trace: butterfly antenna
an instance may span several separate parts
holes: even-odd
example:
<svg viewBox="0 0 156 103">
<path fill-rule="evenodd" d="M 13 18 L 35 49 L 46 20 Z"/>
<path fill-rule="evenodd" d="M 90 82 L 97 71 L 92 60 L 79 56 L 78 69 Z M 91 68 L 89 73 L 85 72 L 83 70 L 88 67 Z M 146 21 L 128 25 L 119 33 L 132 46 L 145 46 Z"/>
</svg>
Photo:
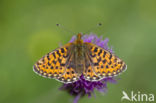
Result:
<svg viewBox="0 0 156 103">
<path fill-rule="evenodd" d="M 68 32 L 74 35 L 76 34 L 63 26 L 59 24 L 56 24 L 56 26 L 60 28 L 64 31 Z"/>
<path fill-rule="evenodd" d="M 102 27 L 102 23 L 98 23 L 98 24 L 90 29 L 86 32 L 83 34 L 86 34 L 92 31 L 98 29 L 101 25 Z"/>
</svg>

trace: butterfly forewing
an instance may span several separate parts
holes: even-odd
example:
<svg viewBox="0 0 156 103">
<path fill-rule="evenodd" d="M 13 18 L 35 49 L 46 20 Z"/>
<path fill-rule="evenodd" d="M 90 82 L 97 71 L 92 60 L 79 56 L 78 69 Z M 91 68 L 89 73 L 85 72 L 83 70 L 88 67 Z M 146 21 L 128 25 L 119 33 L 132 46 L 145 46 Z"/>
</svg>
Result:
<svg viewBox="0 0 156 103">
<path fill-rule="evenodd" d="M 54 78 L 64 83 L 70 83 L 75 81 L 79 78 L 76 76 L 78 76 L 75 71 L 75 69 L 72 65 L 71 67 L 71 62 L 70 62 L 72 59 L 73 52 L 71 52 L 73 45 L 74 44 L 70 43 L 66 45 L 53 51 L 49 53 L 43 57 L 38 61 L 34 64 L 34 71 L 38 74 L 44 77 L 53 78 Z"/>
<path fill-rule="evenodd" d="M 87 68 L 86 66 L 86 70 L 85 73 L 82 74 L 87 75 L 89 75 L 85 77 L 87 78 L 85 79 L 90 78 L 90 80 L 97 81 L 106 77 L 112 77 L 117 75 L 126 69 L 126 65 L 123 61 L 113 54 L 106 50 L 91 43 L 84 43 L 86 52 L 85 52 L 88 57 L 88 59 L 92 65 Z M 93 73 L 91 74 L 94 74 L 95 73 L 95 74 L 96 76 L 97 77 L 93 77 L 93 76 L 89 74 L 88 70 L 92 72 L 92 71 L 95 72 Z M 91 70 L 89 69 L 93 69 Z"/>
</svg>

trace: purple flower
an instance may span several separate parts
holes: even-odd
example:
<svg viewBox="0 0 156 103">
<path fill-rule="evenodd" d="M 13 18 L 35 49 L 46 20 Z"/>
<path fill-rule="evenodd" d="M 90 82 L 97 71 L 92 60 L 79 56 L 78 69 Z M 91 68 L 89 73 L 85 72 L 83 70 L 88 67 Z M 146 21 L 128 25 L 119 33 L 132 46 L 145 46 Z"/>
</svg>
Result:
<svg viewBox="0 0 156 103">
<path fill-rule="evenodd" d="M 91 97 L 92 93 L 95 97 L 94 91 L 95 89 L 99 91 L 100 92 L 105 93 L 107 90 L 107 84 L 108 82 L 115 83 L 116 83 L 116 80 L 113 78 L 105 78 L 99 81 L 88 81 L 84 79 L 83 75 L 81 75 L 79 80 L 73 83 L 65 84 L 62 85 L 60 89 L 60 90 L 64 90 L 68 92 L 72 95 L 76 97 L 75 98 L 73 102 L 73 103 L 77 103 L 80 98 L 81 97 L 87 95 L 89 96 L 87 97 Z M 102 37 L 98 37 L 94 34 L 89 34 L 91 35 L 83 35 L 82 40 L 84 41 L 82 42 L 87 42 L 95 44 L 105 49 L 106 50 L 107 50 L 112 53 L 112 48 L 110 48 L 108 47 L 108 43 L 109 39 L 107 38 L 104 40 L 102 40 Z M 69 42 L 74 42 L 74 41 L 76 38 L 76 36 L 73 36 Z"/>
</svg>

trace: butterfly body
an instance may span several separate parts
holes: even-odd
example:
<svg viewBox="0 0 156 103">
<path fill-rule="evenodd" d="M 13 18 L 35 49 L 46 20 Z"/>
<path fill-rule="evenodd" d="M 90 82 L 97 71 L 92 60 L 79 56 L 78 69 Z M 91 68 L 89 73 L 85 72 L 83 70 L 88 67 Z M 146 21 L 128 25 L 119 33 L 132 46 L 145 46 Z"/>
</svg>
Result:
<svg viewBox="0 0 156 103">
<path fill-rule="evenodd" d="M 85 49 L 85 45 L 84 47 L 83 42 L 81 38 L 81 34 L 79 34 L 78 33 L 77 38 L 73 44 L 73 48 L 74 52 L 73 50 L 74 59 L 73 59 L 75 62 L 76 68 L 75 66 L 75 70 L 80 76 L 85 68 L 84 67 L 84 58 L 85 54 L 84 56 Z"/>
<path fill-rule="evenodd" d="M 85 42 L 83 42 L 82 38 L 81 40 L 82 34 L 78 33 L 77 38 L 74 42 L 70 43 L 67 44 L 62 47 L 55 50 L 49 53 L 40 59 L 34 66 L 34 71 L 42 76 L 50 78 L 54 78 L 64 83 L 72 83 L 78 80 L 82 74 L 86 80 L 91 81 L 98 81 L 104 78 L 108 77 L 112 77 L 117 75 L 123 71 L 127 68 L 125 63 L 120 59 L 116 56 L 108 51 L 94 44 Z"/>
</svg>

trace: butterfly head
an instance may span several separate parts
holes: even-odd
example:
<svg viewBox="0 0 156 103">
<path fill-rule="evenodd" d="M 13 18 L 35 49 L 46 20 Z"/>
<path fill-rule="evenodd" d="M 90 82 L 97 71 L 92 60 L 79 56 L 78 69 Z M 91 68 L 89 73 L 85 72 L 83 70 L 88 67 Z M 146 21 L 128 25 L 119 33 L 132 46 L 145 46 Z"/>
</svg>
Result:
<svg viewBox="0 0 156 103">
<path fill-rule="evenodd" d="M 76 44 L 82 44 L 83 42 L 82 38 L 81 40 L 82 36 L 82 33 L 78 33 L 77 35 L 77 39 L 75 41 Z"/>
</svg>

